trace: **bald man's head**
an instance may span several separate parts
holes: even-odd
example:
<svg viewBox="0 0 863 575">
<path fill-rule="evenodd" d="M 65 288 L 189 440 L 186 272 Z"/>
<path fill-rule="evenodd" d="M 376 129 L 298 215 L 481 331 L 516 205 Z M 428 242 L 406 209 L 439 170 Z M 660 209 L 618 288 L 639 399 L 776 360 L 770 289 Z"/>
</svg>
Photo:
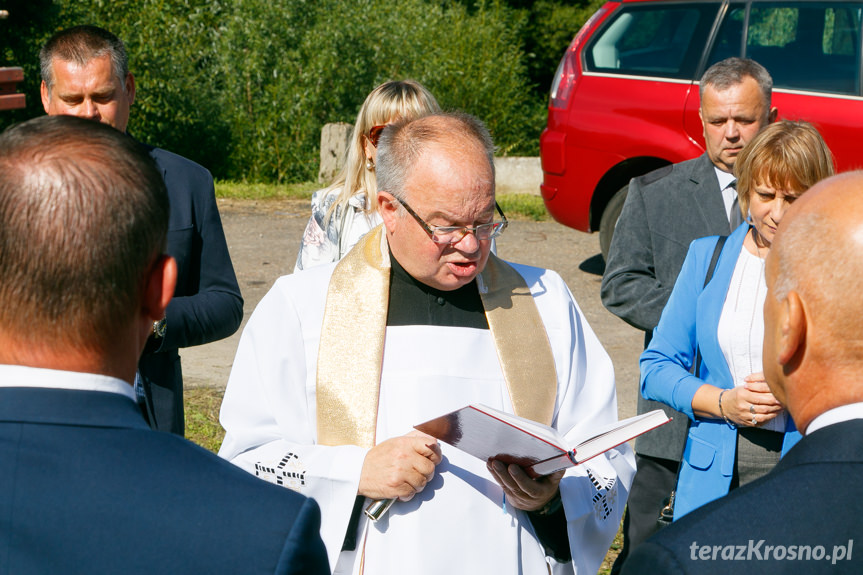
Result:
<svg viewBox="0 0 863 575">
<path fill-rule="evenodd" d="M 812 188 L 791 207 L 776 237 L 784 239 L 776 246 L 777 276 L 774 291 L 780 300 L 790 291 L 797 291 L 810 306 L 810 312 L 825 329 L 829 328 L 843 339 L 856 336 L 855 331 L 863 338 L 863 324 L 859 321 L 863 314 L 863 300 L 860 296 L 860 287 L 863 280 L 863 171 L 846 173 L 824 180 Z"/>
<path fill-rule="evenodd" d="M 863 172 L 849 172 L 820 181 L 790 207 L 778 231 L 767 261 L 767 281 L 769 292 L 765 304 L 764 370 L 776 397 L 788 407 L 799 427 L 827 409 L 853 401 L 863 401 L 863 384 L 856 384 L 863 362 L 863 297 L 859 294 L 863 273 Z"/>
</svg>

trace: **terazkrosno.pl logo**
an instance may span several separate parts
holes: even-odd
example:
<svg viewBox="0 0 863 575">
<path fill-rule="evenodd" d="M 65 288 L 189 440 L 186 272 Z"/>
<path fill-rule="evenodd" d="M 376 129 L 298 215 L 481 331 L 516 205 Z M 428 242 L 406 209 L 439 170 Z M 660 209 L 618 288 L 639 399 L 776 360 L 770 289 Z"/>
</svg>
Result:
<svg viewBox="0 0 863 575">
<path fill-rule="evenodd" d="M 690 559 L 694 561 L 829 561 L 834 565 L 841 561 L 851 561 L 853 548 L 853 540 L 848 540 L 847 544 L 833 545 L 832 551 L 828 551 L 829 546 L 819 545 L 768 545 L 764 539 L 758 540 L 749 539 L 747 544 L 739 545 L 730 544 L 720 545 L 700 544 L 694 541 L 690 545 Z"/>
</svg>

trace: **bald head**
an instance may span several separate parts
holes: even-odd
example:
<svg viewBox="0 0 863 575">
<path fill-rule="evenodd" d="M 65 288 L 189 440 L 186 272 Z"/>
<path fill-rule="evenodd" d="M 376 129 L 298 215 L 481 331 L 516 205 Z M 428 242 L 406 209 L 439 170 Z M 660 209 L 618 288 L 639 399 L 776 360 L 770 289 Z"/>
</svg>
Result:
<svg viewBox="0 0 863 575">
<path fill-rule="evenodd" d="M 378 189 L 387 191 L 402 199 L 409 200 L 405 187 L 405 182 L 422 155 L 430 146 L 435 145 L 461 153 L 468 148 L 478 150 L 486 159 L 491 177 L 490 184 L 494 186 L 494 145 L 490 134 L 484 124 L 474 117 L 460 112 L 440 113 L 424 115 L 417 119 L 404 118 L 392 124 L 383 132 L 378 147 L 379 157 L 376 170 Z"/>
<path fill-rule="evenodd" d="M 812 418 L 833 407 L 863 400 L 863 383 L 858 383 L 863 361 L 863 302 L 859 289 L 863 275 L 863 172 L 849 172 L 826 179 L 815 185 L 789 208 L 777 233 L 767 261 L 767 281 L 770 292 L 765 303 L 765 372 L 777 398 L 785 403 L 800 428 L 804 428 Z"/>
<path fill-rule="evenodd" d="M 777 236 L 776 257 L 778 265 L 775 289 L 778 297 L 784 297 L 791 290 L 797 291 L 809 303 L 810 311 L 823 327 L 844 340 L 858 332 L 863 338 L 863 326 L 858 319 L 863 316 L 863 298 L 859 297 L 861 281 L 863 277 L 863 171 L 842 174 L 825 180 L 813 187 L 790 208 Z"/>
</svg>

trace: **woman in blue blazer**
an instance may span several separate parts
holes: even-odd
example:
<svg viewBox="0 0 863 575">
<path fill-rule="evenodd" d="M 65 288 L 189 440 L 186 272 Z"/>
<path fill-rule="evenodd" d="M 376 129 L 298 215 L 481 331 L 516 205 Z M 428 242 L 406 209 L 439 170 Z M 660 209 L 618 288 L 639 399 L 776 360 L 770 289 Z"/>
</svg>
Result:
<svg viewBox="0 0 863 575">
<path fill-rule="evenodd" d="M 708 285 L 704 281 L 719 238 L 715 236 L 693 241 L 650 344 L 641 357 L 641 391 L 645 398 L 661 401 L 688 415 L 691 423 L 679 474 L 674 510 L 675 519 L 766 473 L 800 437 L 791 419 L 770 392 L 762 374 L 763 304 L 766 293 L 763 262 L 786 207 L 808 188 L 833 173 L 833 157 L 818 132 L 809 123 L 781 121 L 768 126 L 740 152 L 735 167 L 740 208 L 747 220 L 726 239 Z M 701 359 L 697 377 L 695 365 L 699 352 Z"/>
</svg>

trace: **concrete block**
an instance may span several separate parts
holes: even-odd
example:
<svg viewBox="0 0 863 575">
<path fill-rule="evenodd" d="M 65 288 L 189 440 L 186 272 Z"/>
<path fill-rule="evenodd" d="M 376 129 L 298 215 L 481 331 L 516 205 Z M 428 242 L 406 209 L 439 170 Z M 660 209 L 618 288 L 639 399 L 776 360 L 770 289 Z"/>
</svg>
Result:
<svg viewBox="0 0 863 575">
<path fill-rule="evenodd" d="M 496 193 L 500 195 L 511 193 L 526 193 L 540 196 L 540 185 L 543 178 L 543 174 L 539 157 L 497 157 L 494 159 L 495 167 Z"/>
<path fill-rule="evenodd" d="M 353 126 L 348 123 L 328 123 L 322 129 L 321 135 L 320 158 L 318 181 L 322 184 L 326 184 L 333 180 L 342 168 L 346 160 L 346 154 L 349 144 Z"/>
</svg>

